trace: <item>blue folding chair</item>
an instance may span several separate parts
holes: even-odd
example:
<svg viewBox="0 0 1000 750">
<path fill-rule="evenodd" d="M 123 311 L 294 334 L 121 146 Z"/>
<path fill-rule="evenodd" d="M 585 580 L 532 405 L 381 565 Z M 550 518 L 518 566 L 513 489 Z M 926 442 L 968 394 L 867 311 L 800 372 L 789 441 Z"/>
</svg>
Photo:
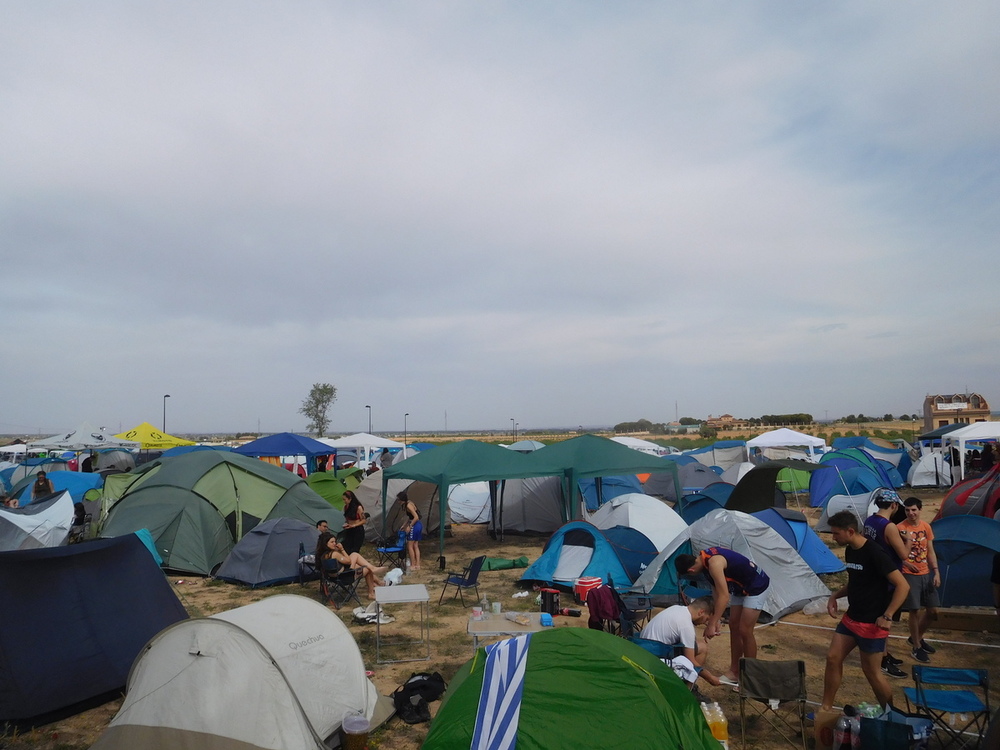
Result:
<svg viewBox="0 0 1000 750">
<path fill-rule="evenodd" d="M 379 557 L 378 564 L 405 569 L 406 551 L 406 532 L 401 529 L 398 533 L 395 544 L 390 544 L 386 541 L 380 546 L 376 546 L 376 551 Z"/>
<path fill-rule="evenodd" d="M 989 696 L 989 672 L 984 669 L 967 669 L 932 667 L 916 665 L 911 669 L 915 687 L 902 689 L 909 709 L 911 703 L 916 712 L 932 720 L 936 729 L 944 733 L 942 748 L 957 743 L 960 748 L 967 744 L 978 745 L 983 735 L 990 717 Z M 974 689 L 928 689 L 927 685 Z M 974 739 L 966 734 L 971 727 L 976 733 Z M 982 691 L 982 698 L 974 691 L 976 687 Z"/>
<path fill-rule="evenodd" d="M 463 572 L 449 572 L 444 584 L 439 600 L 440 606 L 448 586 L 456 586 L 456 592 L 453 598 L 457 596 L 461 599 L 463 607 L 467 606 L 464 601 L 464 590 L 474 587 L 476 599 L 472 602 L 479 600 L 478 581 L 479 574 L 486 559 L 485 555 L 473 559 Z"/>
</svg>

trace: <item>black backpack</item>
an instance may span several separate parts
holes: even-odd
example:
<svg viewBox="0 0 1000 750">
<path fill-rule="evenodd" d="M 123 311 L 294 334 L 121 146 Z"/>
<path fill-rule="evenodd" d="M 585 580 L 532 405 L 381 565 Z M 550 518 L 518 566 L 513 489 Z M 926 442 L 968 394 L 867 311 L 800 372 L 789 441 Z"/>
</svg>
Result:
<svg viewBox="0 0 1000 750">
<path fill-rule="evenodd" d="M 445 680 L 438 672 L 432 673 L 415 673 L 394 692 L 392 696 L 397 715 L 408 724 L 415 724 L 427 722 L 431 719 L 428 702 L 439 699 L 447 687 Z"/>
</svg>

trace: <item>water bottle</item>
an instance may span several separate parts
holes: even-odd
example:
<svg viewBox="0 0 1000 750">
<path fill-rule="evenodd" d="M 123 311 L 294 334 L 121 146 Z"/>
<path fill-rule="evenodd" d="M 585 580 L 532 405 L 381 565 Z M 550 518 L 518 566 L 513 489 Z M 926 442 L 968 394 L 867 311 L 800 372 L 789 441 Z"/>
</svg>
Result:
<svg viewBox="0 0 1000 750">
<path fill-rule="evenodd" d="M 845 715 L 841 715 L 836 721 L 834 733 L 834 745 L 835 750 L 852 750 L 851 721 L 849 717 Z"/>
<path fill-rule="evenodd" d="M 844 706 L 844 714 L 848 720 L 850 741 L 852 750 L 860 750 L 860 718 L 857 711 L 854 706 L 848 704 Z"/>
<path fill-rule="evenodd" d="M 481 599 L 481 603 L 483 614 L 483 619 L 489 619 L 490 603 L 486 595 L 484 594 Z"/>
</svg>

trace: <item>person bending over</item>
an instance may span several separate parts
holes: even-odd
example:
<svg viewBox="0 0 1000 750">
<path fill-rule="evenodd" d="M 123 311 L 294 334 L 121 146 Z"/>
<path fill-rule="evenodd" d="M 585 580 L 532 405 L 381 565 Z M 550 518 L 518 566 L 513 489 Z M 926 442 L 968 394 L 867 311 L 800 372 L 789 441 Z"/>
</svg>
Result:
<svg viewBox="0 0 1000 750">
<path fill-rule="evenodd" d="M 368 589 L 368 596 L 373 599 L 375 595 L 375 587 L 384 585 L 384 581 L 379 577 L 388 571 L 388 567 L 373 565 L 358 553 L 348 553 L 331 532 L 324 532 L 318 539 L 316 555 L 317 566 L 328 560 L 335 560 L 345 567 L 362 570 Z"/>
<path fill-rule="evenodd" d="M 723 682 L 736 683 L 739 672 L 739 662 L 742 657 L 756 658 L 757 648 L 754 630 L 765 600 L 765 594 L 770 584 L 769 576 L 751 560 L 740 553 L 721 547 L 710 547 L 694 555 L 684 554 L 677 557 L 675 564 L 679 576 L 696 576 L 703 573 L 707 575 L 713 589 L 714 609 L 707 621 L 704 634 L 707 640 L 721 634 L 721 619 L 728 605 L 730 611 L 731 664 L 728 671 L 722 678 Z"/>
<path fill-rule="evenodd" d="M 419 544 L 422 538 L 423 527 L 419 512 L 415 504 L 409 499 L 405 490 L 397 494 L 397 500 L 408 519 L 403 528 L 406 535 L 406 541 L 407 555 L 410 562 L 411 570 L 419 570 L 421 564 Z"/>
<path fill-rule="evenodd" d="M 838 612 L 837 599 L 847 595 L 849 607 L 834 632 L 826 659 L 822 710 L 831 710 L 843 676 L 843 665 L 847 656 L 856 646 L 859 650 L 862 670 L 882 708 L 892 703 L 892 690 L 881 667 L 881 660 L 894 615 L 906 599 L 909 587 L 902 573 L 881 548 L 858 531 L 858 520 L 851 511 L 841 511 L 830 517 L 829 522 L 834 542 L 845 547 L 845 559 L 848 575 L 847 584 L 831 594 L 826 605 L 828 613 L 835 618 Z"/>
</svg>

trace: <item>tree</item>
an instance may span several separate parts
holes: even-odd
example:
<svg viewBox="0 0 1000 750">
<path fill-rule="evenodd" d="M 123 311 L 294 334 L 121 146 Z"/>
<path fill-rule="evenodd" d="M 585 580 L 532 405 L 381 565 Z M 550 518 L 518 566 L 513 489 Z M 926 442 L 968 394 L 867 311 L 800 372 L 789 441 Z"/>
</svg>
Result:
<svg viewBox="0 0 1000 750">
<path fill-rule="evenodd" d="M 307 426 L 307 430 L 316 432 L 317 437 L 322 437 L 330 423 L 330 419 L 328 415 L 328 410 L 336 399 L 337 390 L 334 385 L 327 383 L 315 383 L 308 396 L 303 402 L 299 412 L 309 418 L 310 422 Z"/>
</svg>

